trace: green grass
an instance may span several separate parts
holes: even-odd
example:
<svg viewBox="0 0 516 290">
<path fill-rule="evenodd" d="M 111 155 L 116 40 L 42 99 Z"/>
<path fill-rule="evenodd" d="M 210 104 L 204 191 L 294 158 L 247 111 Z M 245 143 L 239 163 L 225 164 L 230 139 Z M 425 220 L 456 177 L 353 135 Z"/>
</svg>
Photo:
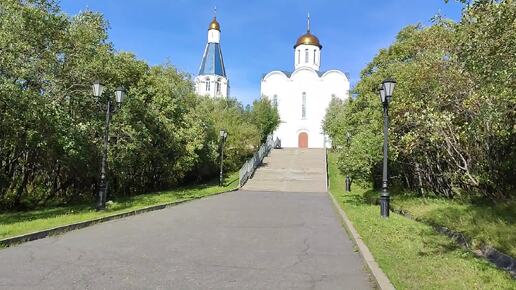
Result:
<svg viewBox="0 0 516 290">
<path fill-rule="evenodd" d="M 329 153 L 329 164 L 330 189 L 350 219 L 382 269 L 397 289 L 516 289 L 516 283 L 507 272 L 496 269 L 487 262 L 476 257 L 469 252 L 464 250 L 448 237 L 437 233 L 428 225 L 392 213 L 389 219 L 380 218 L 379 206 L 370 203 L 370 197 L 379 194 L 369 188 L 362 188 L 354 184 L 351 193 L 344 193 L 344 178 L 337 169 L 335 156 Z"/>
<path fill-rule="evenodd" d="M 456 201 L 439 198 L 421 198 L 409 195 L 394 196 L 392 204 L 395 208 L 402 209 L 409 212 L 413 217 L 430 224 L 438 224 L 464 234 L 472 239 L 472 247 L 479 247 L 482 243 L 490 245 L 516 258 L 516 201 L 507 201 L 495 203 L 485 201 L 476 203 Z"/>
<path fill-rule="evenodd" d="M 218 186 L 218 181 L 213 181 L 209 183 L 183 187 L 167 191 L 145 194 L 116 200 L 104 211 L 99 212 L 95 211 L 92 204 L 81 204 L 69 206 L 54 207 L 22 212 L 12 212 L 0 214 L 0 239 L 11 237 L 65 225 L 131 211 L 154 205 L 169 203 L 175 201 L 189 200 L 207 196 L 238 188 L 238 172 L 228 175 L 224 186 Z"/>
</svg>

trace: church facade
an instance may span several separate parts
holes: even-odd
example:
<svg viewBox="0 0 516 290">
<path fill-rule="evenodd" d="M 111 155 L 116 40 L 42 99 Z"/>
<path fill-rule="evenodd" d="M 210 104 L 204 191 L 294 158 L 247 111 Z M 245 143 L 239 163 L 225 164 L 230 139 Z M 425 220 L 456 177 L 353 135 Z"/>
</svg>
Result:
<svg viewBox="0 0 516 290">
<path fill-rule="evenodd" d="M 282 147 L 308 148 L 324 148 L 332 146 L 329 140 L 322 130 L 322 123 L 329 104 L 332 98 L 344 99 L 349 98 L 349 89 L 350 85 L 348 77 L 342 72 L 338 70 L 320 71 L 322 46 L 316 36 L 311 33 L 309 18 L 307 32 L 299 38 L 294 46 L 294 71 L 271 71 L 264 76 L 261 81 L 261 96 L 269 99 L 278 110 L 281 122 L 278 128 L 274 133 L 274 137 L 280 138 Z"/>
<path fill-rule="evenodd" d="M 219 97 L 228 98 L 230 86 L 229 84 L 229 80 L 226 74 L 220 43 L 221 32 L 220 25 L 216 19 L 215 16 L 210 23 L 208 29 L 208 39 L 200 66 L 198 75 L 194 78 L 196 93 L 200 95 L 214 97 Z"/>
</svg>

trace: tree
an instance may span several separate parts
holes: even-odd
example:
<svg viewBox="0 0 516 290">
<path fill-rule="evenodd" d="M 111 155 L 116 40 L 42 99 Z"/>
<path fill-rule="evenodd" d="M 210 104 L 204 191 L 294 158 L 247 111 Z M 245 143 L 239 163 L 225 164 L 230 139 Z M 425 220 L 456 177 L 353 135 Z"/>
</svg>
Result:
<svg viewBox="0 0 516 290">
<path fill-rule="evenodd" d="M 513 0 L 500 1 L 475 1 L 464 9 L 462 20 L 458 24 L 438 17 L 431 27 L 409 26 L 399 32 L 395 42 L 389 48 L 381 50 L 362 72 L 360 81 L 355 88 L 356 98 L 351 102 L 343 104 L 332 103 L 324 125 L 338 149 L 341 169 L 365 180 L 377 180 L 376 169 L 381 160 L 381 106 L 377 91 L 378 86 L 384 78 L 395 77 L 398 83 L 390 109 L 390 164 L 392 181 L 403 187 L 417 190 L 422 194 L 429 192 L 449 197 L 461 195 L 501 198 L 510 197 L 514 194 L 515 167 L 516 155 L 514 148 L 515 141 L 514 112 L 515 105 L 514 90 L 516 42 L 516 6 Z M 345 147 L 344 138 L 346 131 L 353 132 L 353 141 L 349 148 Z"/>
<path fill-rule="evenodd" d="M 87 10 L 71 18 L 62 13 L 55 0 L 4 0 L 0 5 L 0 209 L 32 208 L 50 203 L 58 204 L 92 199 L 98 191 L 105 103 L 92 97 L 91 84 L 97 78 L 106 84 L 105 97 L 114 93 L 114 89 L 121 85 L 127 89 L 128 97 L 112 118 L 109 157 L 109 198 L 142 193 L 205 180 L 217 176 L 218 163 L 218 131 L 225 127 L 230 135 L 226 149 L 225 167 L 235 171 L 259 147 L 261 136 L 273 129 L 273 114 L 269 104 L 259 104 L 248 115 L 240 103 L 232 99 L 211 99 L 195 95 L 191 76 L 177 70 L 170 64 L 150 66 L 129 53 L 115 51 L 108 40 L 107 23 L 101 14 Z"/>
<path fill-rule="evenodd" d="M 272 133 L 279 126 L 280 120 L 278 111 L 276 107 L 272 105 L 271 101 L 267 98 L 261 98 L 254 101 L 251 109 L 250 116 L 252 123 L 255 124 L 260 132 L 260 138 L 262 143 L 266 141 L 268 135 Z"/>
</svg>

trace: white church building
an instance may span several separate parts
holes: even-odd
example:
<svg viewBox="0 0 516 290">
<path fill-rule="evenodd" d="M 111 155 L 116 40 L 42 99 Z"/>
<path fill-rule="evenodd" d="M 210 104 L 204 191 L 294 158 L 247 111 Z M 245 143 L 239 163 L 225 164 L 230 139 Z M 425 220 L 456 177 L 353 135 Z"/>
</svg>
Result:
<svg viewBox="0 0 516 290">
<path fill-rule="evenodd" d="M 274 133 L 274 137 L 280 138 L 282 147 L 308 148 L 324 148 L 332 146 L 329 140 L 322 130 L 322 124 L 328 105 L 333 97 L 344 99 L 348 98 L 350 85 L 348 77 L 342 72 L 338 70 L 321 71 L 321 52 L 322 46 L 316 36 L 310 32 L 310 21 L 308 17 L 308 28 L 305 34 L 299 37 L 294 47 L 294 71 L 271 71 L 264 76 L 261 81 L 261 96 L 269 99 L 278 109 L 281 121 L 280 125 Z"/>
<path fill-rule="evenodd" d="M 196 93 L 200 95 L 204 95 L 212 97 L 219 97 L 228 98 L 230 86 L 226 73 L 220 43 L 221 32 L 220 25 L 215 16 L 210 23 L 208 29 L 208 39 L 200 66 L 198 75 L 194 78 Z"/>
</svg>

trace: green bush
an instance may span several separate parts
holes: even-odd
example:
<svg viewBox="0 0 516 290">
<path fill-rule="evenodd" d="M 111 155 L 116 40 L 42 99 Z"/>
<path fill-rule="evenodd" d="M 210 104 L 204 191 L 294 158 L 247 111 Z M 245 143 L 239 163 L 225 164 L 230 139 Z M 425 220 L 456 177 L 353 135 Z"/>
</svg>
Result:
<svg viewBox="0 0 516 290">
<path fill-rule="evenodd" d="M 354 89 L 357 97 L 347 102 L 332 101 L 324 125 L 339 153 L 339 166 L 344 173 L 358 178 L 379 181 L 381 171 L 383 134 L 382 129 L 382 108 L 378 94 L 378 86 L 386 77 L 394 77 L 398 83 L 390 106 L 389 147 L 389 163 L 391 182 L 403 187 L 415 190 L 422 194 L 429 192 L 448 197 L 465 196 L 478 196 L 498 199 L 514 197 L 516 175 L 516 128 L 514 124 L 516 108 L 516 84 L 513 79 L 516 74 L 516 2 L 512 0 L 499 1 L 474 1 L 464 8 L 461 21 L 457 23 L 436 17 L 432 26 L 426 28 L 419 25 L 409 26 L 400 31 L 394 43 L 388 49 L 382 49 L 361 73 L 361 79 Z M 345 132 L 350 132 L 352 137 L 348 145 Z"/>
</svg>

